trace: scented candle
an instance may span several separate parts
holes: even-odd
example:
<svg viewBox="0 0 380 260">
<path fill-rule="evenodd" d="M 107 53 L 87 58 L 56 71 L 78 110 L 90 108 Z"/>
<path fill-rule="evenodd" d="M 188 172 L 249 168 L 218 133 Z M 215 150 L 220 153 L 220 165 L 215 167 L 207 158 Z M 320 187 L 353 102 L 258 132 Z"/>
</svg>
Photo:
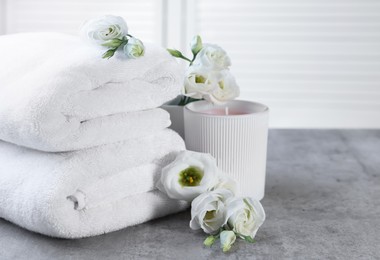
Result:
<svg viewBox="0 0 380 260">
<path fill-rule="evenodd" d="M 205 101 L 194 102 L 186 105 L 184 111 L 185 135 L 186 149 L 205 153 L 209 153 L 215 157 L 219 168 L 228 175 L 235 179 L 243 196 L 249 196 L 261 200 L 264 196 L 266 165 L 267 142 L 268 130 L 268 115 L 269 111 L 268 107 L 262 104 L 254 102 L 238 100 L 234 100 L 222 105 L 214 105 Z"/>
</svg>

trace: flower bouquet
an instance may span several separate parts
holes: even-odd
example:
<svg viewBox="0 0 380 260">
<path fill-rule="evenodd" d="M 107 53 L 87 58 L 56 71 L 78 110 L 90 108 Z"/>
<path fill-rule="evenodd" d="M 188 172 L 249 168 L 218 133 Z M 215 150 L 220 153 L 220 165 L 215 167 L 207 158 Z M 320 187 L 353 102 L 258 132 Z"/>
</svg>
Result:
<svg viewBox="0 0 380 260">
<path fill-rule="evenodd" d="M 205 233 L 210 235 L 204 240 L 204 245 L 211 247 L 218 238 L 223 252 L 228 252 L 238 237 L 253 244 L 255 235 L 265 219 L 265 212 L 260 202 L 249 197 L 238 197 L 239 193 L 236 182 L 227 176 L 218 169 L 215 159 L 209 154 L 200 153 L 188 151 L 182 151 L 171 164 L 163 168 L 160 179 L 156 185 L 159 190 L 165 193 L 171 198 L 191 202 L 191 215 L 190 228 L 194 230 L 202 229 Z"/>
<path fill-rule="evenodd" d="M 239 96 L 240 91 L 235 79 L 228 68 L 231 66 L 231 61 L 225 50 L 223 50 L 220 46 L 213 44 L 203 44 L 200 36 L 195 36 L 190 45 L 193 57 L 191 59 L 185 56 L 181 51 L 173 49 L 168 49 L 169 53 L 173 56 L 189 62 L 189 66 L 186 71 L 185 75 L 184 84 L 180 101 L 178 105 L 183 106 L 191 102 L 203 99 L 215 104 L 220 104 L 233 99 Z"/>
<path fill-rule="evenodd" d="M 204 241 L 204 245 L 211 246 L 219 239 L 223 252 L 228 252 L 238 238 L 250 243 L 254 242 L 255 235 L 265 219 L 265 212 L 260 202 L 250 197 L 240 197 L 237 183 L 218 168 L 215 158 L 211 154 L 188 151 L 182 151 L 173 162 L 162 169 L 160 178 L 156 185 L 159 190 L 171 198 L 191 202 L 191 219 L 189 224 L 191 229 L 196 230 L 202 229 L 208 236 Z M 201 37 L 197 36 L 192 41 L 191 48 L 193 55 L 192 59 L 185 57 L 180 51 L 169 49 L 170 54 L 178 58 L 184 59 L 190 63 L 186 73 L 183 90 L 179 105 L 183 106 L 191 102 L 203 99 L 214 104 L 220 104 L 235 98 L 239 95 L 239 88 L 234 77 L 229 70 L 231 63 L 230 59 L 226 53 L 221 47 L 211 44 L 202 44 Z M 127 58 L 137 58 L 144 55 L 144 46 L 142 42 L 128 33 L 128 29 L 124 20 L 120 17 L 108 15 L 100 18 L 91 20 L 85 23 L 82 28 L 82 35 L 91 42 L 109 49 L 101 56 L 108 59 L 114 56 L 117 51 L 121 50 Z"/>
<path fill-rule="evenodd" d="M 129 34 L 127 25 L 125 21 L 122 17 L 111 15 L 106 15 L 95 19 L 89 20 L 84 23 L 81 28 L 81 33 L 82 37 L 88 40 L 88 41 L 102 46 L 109 49 L 101 56 L 104 58 L 108 59 L 114 56 L 115 52 L 119 49 L 122 49 L 127 58 L 137 58 L 144 55 L 145 48 L 141 40 L 138 39 Z"/>
</svg>

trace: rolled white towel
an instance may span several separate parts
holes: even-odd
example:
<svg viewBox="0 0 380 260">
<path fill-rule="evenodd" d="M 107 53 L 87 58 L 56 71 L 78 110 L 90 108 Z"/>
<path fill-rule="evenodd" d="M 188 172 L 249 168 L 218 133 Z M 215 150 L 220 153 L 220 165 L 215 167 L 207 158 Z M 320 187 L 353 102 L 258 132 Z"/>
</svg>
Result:
<svg viewBox="0 0 380 260">
<path fill-rule="evenodd" d="M 46 153 L 14 145 L 4 142 L 0 142 L 0 217 L 8 220 L 27 229 L 51 236 L 74 238 L 89 236 L 108 232 L 139 223 L 184 209 L 187 204 L 169 199 L 164 195 L 154 191 L 148 193 L 144 192 L 151 189 L 151 183 L 138 183 L 147 180 L 138 176 L 128 175 L 135 178 L 130 184 L 137 186 L 123 193 L 121 184 L 115 193 L 102 190 L 102 185 L 96 185 L 103 181 L 109 185 L 118 181 L 110 179 L 115 174 L 119 174 L 131 168 L 149 164 L 165 165 L 173 160 L 178 151 L 185 149 L 184 142 L 176 133 L 168 129 L 148 137 L 96 147 L 90 149 L 63 153 Z M 85 195 L 90 196 L 98 191 L 98 197 L 87 197 L 89 204 L 84 206 L 81 210 L 75 207 L 75 200 L 69 199 L 70 195 L 76 195 L 82 187 Z M 87 198 L 76 196 L 80 201 Z M 129 183 L 124 185 L 128 189 Z M 140 194 L 137 185 L 140 185 Z M 120 178 L 120 182 L 126 179 Z"/>
<path fill-rule="evenodd" d="M 96 132 L 100 122 L 107 121 L 107 124 L 102 124 L 103 130 L 114 131 L 117 126 L 119 132 L 125 131 L 129 126 L 120 122 L 123 118 L 122 113 L 151 109 L 159 106 L 179 94 L 182 81 L 181 71 L 176 61 L 161 47 L 146 43 L 145 56 L 135 59 L 127 59 L 125 55 L 119 52 L 110 59 L 102 59 L 101 55 L 104 50 L 97 46 L 89 45 L 74 36 L 55 33 L 30 33 L 0 36 L 0 139 L 12 143 L 46 151 L 66 151 L 72 148 L 56 145 L 54 139 L 64 140 L 72 136 L 80 135 L 83 123 L 94 127 L 93 131 L 97 136 L 106 140 L 107 131 Z M 50 145 L 46 145 L 46 140 L 52 140 Z"/>
</svg>

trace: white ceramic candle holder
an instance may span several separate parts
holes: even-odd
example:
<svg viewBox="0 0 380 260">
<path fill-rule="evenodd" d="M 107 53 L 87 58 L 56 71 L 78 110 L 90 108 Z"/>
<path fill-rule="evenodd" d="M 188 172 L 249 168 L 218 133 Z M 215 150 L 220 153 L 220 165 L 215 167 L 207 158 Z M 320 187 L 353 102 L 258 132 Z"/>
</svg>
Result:
<svg viewBox="0 0 380 260">
<path fill-rule="evenodd" d="M 237 181 L 242 195 L 251 197 L 260 200 L 264 197 L 266 166 L 267 143 L 268 131 L 268 117 L 269 111 L 268 107 L 262 104 L 254 102 L 237 100 L 233 100 L 224 105 L 213 105 L 205 101 L 200 101 L 191 103 L 185 106 L 184 113 L 185 137 L 187 149 L 205 153 L 209 153 L 215 157 L 219 168 Z M 226 108 L 227 106 L 229 115 L 225 115 Z"/>
</svg>

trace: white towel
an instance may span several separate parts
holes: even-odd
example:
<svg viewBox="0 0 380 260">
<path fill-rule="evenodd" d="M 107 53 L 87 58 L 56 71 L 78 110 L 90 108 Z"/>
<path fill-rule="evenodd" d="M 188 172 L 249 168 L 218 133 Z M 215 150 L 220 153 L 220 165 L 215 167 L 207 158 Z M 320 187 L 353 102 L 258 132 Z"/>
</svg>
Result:
<svg viewBox="0 0 380 260">
<path fill-rule="evenodd" d="M 158 160 L 158 161 L 140 166 L 130 168 L 115 174 L 110 174 L 109 176 L 105 176 L 99 179 L 92 179 L 78 187 L 73 193 L 66 197 L 73 202 L 74 209 L 79 210 L 89 210 L 87 209 L 98 207 L 103 204 L 112 203 L 113 201 L 122 199 L 125 197 L 147 192 L 155 190 L 155 183 L 158 181 L 162 168 L 168 164 L 168 162 L 175 159 L 170 156 L 163 161 Z"/>
<path fill-rule="evenodd" d="M 40 137 L 36 138 L 32 138 L 27 135 L 21 135 L 13 139 L 13 143 L 20 145 L 37 149 L 43 151 L 71 151 L 78 150 L 100 145 L 112 143 L 120 141 L 132 139 L 156 133 L 166 128 L 171 124 L 169 114 L 162 109 L 152 109 L 149 110 L 125 113 L 121 113 L 104 117 L 101 117 L 86 121 L 73 123 L 68 123 L 66 127 L 72 127 L 70 128 L 58 129 L 56 133 L 47 133 Z M 0 133 L 2 128 L 0 124 Z M 7 134 L 15 134 L 10 132 Z"/>
<path fill-rule="evenodd" d="M 176 61 L 163 48 L 147 43 L 145 55 L 137 59 L 127 59 L 123 53 L 119 52 L 110 59 L 102 59 L 101 55 L 105 50 L 97 46 L 89 45 L 74 36 L 54 33 L 31 33 L 0 36 L 0 139 L 12 143 L 46 151 L 63 151 L 65 147 L 60 147 L 53 142 L 57 137 L 63 140 L 69 136 L 80 135 L 82 122 L 94 127 L 93 134 L 106 140 L 105 133 L 95 132 L 104 120 L 110 127 L 118 125 L 120 132 L 127 130 L 125 124 L 120 123 L 120 117 L 110 116 L 128 112 L 144 110 L 157 107 L 179 94 L 181 83 L 181 71 Z M 52 140 L 52 144 L 46 145 L 46 140 Z"/>
<path fill-rule="evenodd" d="M 179 151 L 185 149 L 183 141 L 177 134 L 170 130 L 165 130 L 155 135 L 128 141 L 95 147 L 90 149 L 72 152 L 60 153 L 46 153 L 17 146 L 0 141 L 0 217 L 8 220 L 30 230 L 51 236 L 69 238 L 77 238 L 95 235 L 116 230 L 179 211 L 185 208 L 188 204 L 170 199 L 157 191 L 143 192 L 150 189 L 150 184 L 140 184 L 142 194 L 132 187 L 129 191 L 128 186 L 144 180 L 136 174 L 135 179 L 125 185 L 127 191 L 123 195 L 119 185 L 115 193 L 110 192 L 107 186 L 97 185 L 99 194 L 98 199 L 89 197 L 89 204 L 80 209 L 75 208 L 75 201 L 69 198 L 81 189 L 88 192 L 87 196 L 96 193 L 95 184 L 100 183 L 114 174 L 119 174 L 131 168 L 154 163 L 160 165 L 164 165 L 170 162 Z M 108 180 L 109 184 L 117 180 Z M 101 198 L 102 193 L 105 197 Z"/>
</svg>

